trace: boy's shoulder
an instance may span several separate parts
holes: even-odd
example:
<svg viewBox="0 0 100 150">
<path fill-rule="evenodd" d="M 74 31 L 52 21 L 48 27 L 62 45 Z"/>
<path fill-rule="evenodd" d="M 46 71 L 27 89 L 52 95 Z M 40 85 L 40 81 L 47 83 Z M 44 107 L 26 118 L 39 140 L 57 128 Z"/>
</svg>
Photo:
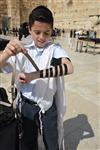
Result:
<svg viewBox="0 0 100 150">
<path fill-rule="evenodd" d="M 54 46 L 56 47 L 60 47 L 61 49 L 61 47 L 60 43 L 56 42 L 54 42 Z"/>
<path fill-rule="evenodd" d="M 27 37 L 22 39 L 22 43 L 26 46 L 31 46 L 29 45 L 33 44 L 34 41 L 33 40 L 30 34 L 28 37 L 27 35 Z"/>
<path fill-rule="evenodd" d="M 61 47 L 60 43 L 52 41 L 51 41 L 47 43 L 47 47 L 52 46 L 55 48 L 58 47 L 56 48 Z"/>
<path fill-rule="evenodd" d="M 44 48 L 45 50 L 56 51 L 58 49 L 62 50 L 61 49 L 61 47 L 59 43 L 56 43 L 51 41 L 47 43 Z"/>
</svg>

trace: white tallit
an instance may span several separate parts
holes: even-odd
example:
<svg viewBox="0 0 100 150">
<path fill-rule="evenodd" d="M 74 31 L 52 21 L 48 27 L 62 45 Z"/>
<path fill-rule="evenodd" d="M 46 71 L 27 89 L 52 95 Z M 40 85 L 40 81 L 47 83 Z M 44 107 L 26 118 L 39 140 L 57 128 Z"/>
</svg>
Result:
<svg viewBox="0 0 100 150">
<path fill-rule="evenodd" d="M 58 115 L 58 123 L 59 139 L 59 144 L 60 150 L 62 145 L 63 149 L 64 150 L 64 143 L 63 132 L 64 134 L 63 129 L 64 131 L 63 126 L 63 119 L 66 109 L 65 95 L 64 92 L 65 92 L 64 87 L 64 77 L 58 77 L 56 78 L 48 78 L 48 80 L 46 80 L 47 84 L 49 84 L 50 89 L 51 88 L 54 81 L 55 80 L 56 80 L 57 86 L 57 90 L 55 96 L 56 103 L 57 107 Z M 50 45 L 48 49 L 46 51 L 45 49 L 42 55 L 43 58 L 41 62 L 42 62 L 42 63 L 38 65 L 40 69 L 44 67 L 42 66 L 45 65 L 44 68 L 49 68 L 50 66 L 51 61 L 54 51 L 53 45 L 54 44 Z M 45 56 L 45 60 L 44 58 Z"/>
</svg>

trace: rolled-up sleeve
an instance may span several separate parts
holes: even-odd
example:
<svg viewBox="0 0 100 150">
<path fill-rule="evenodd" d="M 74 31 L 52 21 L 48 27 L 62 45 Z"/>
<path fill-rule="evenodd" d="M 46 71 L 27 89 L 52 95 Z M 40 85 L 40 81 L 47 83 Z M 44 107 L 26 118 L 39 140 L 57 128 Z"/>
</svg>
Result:
<svg viewBox="0 0 100 150">
<path fill-rule="evenodd" d="M 67 51 L 64 50 L 60 45 L 61 44 L 55 44 L 55 48 L 53 56 L 55 58 L 63 58 L 64 57 L 69 58 L 69 56 L 67 52 Z"/>
</svg>

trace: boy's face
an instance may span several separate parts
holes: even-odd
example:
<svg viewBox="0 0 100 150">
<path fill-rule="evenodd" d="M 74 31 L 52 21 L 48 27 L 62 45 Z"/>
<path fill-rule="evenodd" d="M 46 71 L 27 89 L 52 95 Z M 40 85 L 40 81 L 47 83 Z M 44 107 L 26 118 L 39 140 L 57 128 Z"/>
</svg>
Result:
<svg viewBox="0 0 100 150">
<path fill-rule="evenodd" d="M 44 46 L 50 38 L 50 37 L 52 33 L 52 28 L 50 24 L 42 22 L 36 21 L 35 21 L 31 28 L 29 30 L 30 34 L 31 34 L 36 46 L 40 48 L 44 47 Z"/>
</svg>

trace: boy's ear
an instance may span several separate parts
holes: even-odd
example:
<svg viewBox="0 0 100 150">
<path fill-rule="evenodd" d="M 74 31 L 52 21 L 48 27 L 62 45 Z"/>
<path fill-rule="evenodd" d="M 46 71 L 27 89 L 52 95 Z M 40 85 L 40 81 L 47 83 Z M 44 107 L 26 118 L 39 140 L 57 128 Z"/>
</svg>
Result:
<svg viewBox="0 0 100 150">
<path fill-rule="evenodd" d="M 51 34 L 52 36 L 53 29 L 52 27 Z"/>
<path fill-rule="evenodd" d="M 31 30 L 29 26 L 28 29 L 30 34 L 31 34 Z"/>
</svg>

